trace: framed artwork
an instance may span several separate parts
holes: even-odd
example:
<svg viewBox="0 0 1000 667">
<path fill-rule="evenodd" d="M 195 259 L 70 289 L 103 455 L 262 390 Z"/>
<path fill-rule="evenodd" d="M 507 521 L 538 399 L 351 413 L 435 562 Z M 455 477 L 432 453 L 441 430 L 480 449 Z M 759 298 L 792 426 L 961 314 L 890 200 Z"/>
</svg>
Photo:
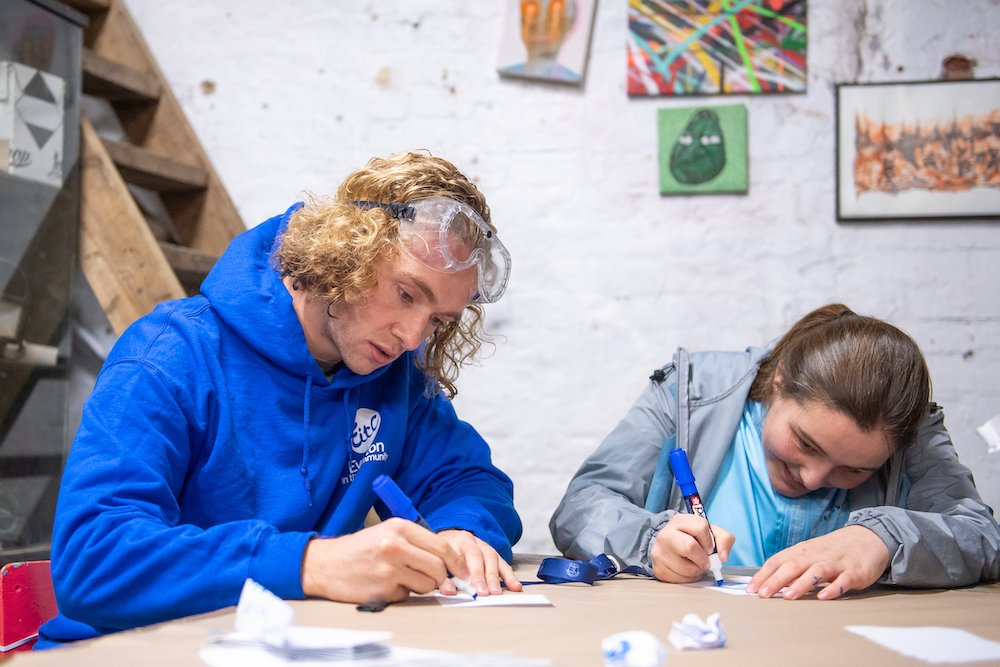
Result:
<svg viewBox="0 0 1000 667">
<path fill-rule="evenodd" d="M 840 84 L 836 90 L 837 174 L 837 219 L 842 220 L 969 218 L 1000 217 L 1000 79 L 988 79 L 879 84 Z"/>
<path fill-rule="evenodd" d="M 806 91 L 807 0 L 629 0 L 628 14 L 627 87 L 629 96 L 650 96 L 745 93 L 802 93 Z"/>
<path fill-rule="evenodd" d="M 596 0 L 505 0 L 507 12 L 497 71 L 503 76 L 543 80 L 568 84 L 581 84 L 584 78 L 596 4 Z"/>
<path fill-rule="evenodd" d="M 665 195 L 696 194 L 744 193 L 748 190 L 747 114 L 745 105 L 731 105 L 660 109 L 658 115 L 660 192 Z"/>
</svg>

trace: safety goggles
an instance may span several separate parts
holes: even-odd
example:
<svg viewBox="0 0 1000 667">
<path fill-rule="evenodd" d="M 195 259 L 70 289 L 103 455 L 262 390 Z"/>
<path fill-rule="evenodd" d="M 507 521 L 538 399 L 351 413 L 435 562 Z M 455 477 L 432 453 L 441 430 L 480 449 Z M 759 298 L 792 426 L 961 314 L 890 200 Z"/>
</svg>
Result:
<svg viewBox="0 0 1000 667">
<path fill-rule="evenodd" d="M 508 283 L 511 267 L 510 255 L 493 230 L 471 207 L 462 202 L 446 198 L 434 198 L 404 203 L 385 203 L 353 200 L 352 204 L 364 210 L 382 208 L 399 221 L 399 237 L 401 249 L 412 258 L 432 270 L 452 274 L 476 266 L 478 273 L 478 292 L 471 298 L 471 303 L 494 303 L 500 299 Z"/>
</svg>

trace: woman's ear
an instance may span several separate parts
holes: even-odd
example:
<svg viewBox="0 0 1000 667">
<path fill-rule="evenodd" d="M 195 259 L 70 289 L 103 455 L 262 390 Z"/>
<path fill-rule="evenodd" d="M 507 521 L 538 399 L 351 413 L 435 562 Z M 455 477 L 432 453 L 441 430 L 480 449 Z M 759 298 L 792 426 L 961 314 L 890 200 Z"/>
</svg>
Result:
<svg viewBox="0 0 1000 667">
<path fill-rule="evenodd" d="M 780 385 L 782 377 L 782 364 L 780 361 L 776 366 L 773 376 L 773 381 L 772 379 L 774 385 Z"/>
</svg>

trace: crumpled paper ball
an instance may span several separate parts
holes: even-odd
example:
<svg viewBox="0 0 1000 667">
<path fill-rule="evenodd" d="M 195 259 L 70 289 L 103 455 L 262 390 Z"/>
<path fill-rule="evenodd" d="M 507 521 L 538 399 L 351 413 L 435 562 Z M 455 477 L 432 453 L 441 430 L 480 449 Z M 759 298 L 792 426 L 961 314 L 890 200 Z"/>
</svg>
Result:
<svg viewBox="0 0 1000 667">
<path fill-rule="evenodd" d="M 651 633 L 637 630 L 618 633 L 605 638 L 601 643 L 601 648 L 605 667 L 662 667 L 667 664 L 668 656 L 665 646 Z"/>
<path fill-rule="evenodd" d="M 677 650 L 720 648 L 726 644 L 726 635 L 721 623 L 719 613 L 714 613 L 708 617 L 707 621 L 703 621 L 695 614 L 688 614 L 683 617 L 682 622 L 673 622 L 673 628 L 668 635 L 668 639 Z"/>
</svg>

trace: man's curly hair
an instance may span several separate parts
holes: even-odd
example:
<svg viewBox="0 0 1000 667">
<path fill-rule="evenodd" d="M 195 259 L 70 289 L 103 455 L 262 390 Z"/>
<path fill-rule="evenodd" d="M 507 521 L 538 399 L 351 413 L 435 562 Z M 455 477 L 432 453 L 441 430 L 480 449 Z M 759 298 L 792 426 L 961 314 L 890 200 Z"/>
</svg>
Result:
<svg viewBox="0 0 1000 667">
<path fill-rule="evenodd" d="M 405 203 L 444 196 L 471 206 L 492 228 L 489 209 L 481 192 L 451 162 L 426 154 L 409 152 L 384 158 L 372 158 L 365 167 L 350 174 L 340 186 L 334 197 L 310 196 L 303 207 L 293 213 L 272 257 L 275 268 L 284 276 L 291 276 L 316 297 L 331 303 L 341 301 L 354 304 L 365 300 L 378 281 L 378 267 L 385 261 L 395 261 L 399 256 L 398 221 L 381 208 L 363 210 L 350 202 Z M 483 329 L 484 314 L 480 305 L 468 305 L 460 320 L 439 326 L 427 340 L 417 363 L 432 381 L 427 391 L 434 394 L 441 388 L 451 398 L 457 394 L 455 383 L 461 366 L 474 360 L 487 337 Z"/>
</svg>

